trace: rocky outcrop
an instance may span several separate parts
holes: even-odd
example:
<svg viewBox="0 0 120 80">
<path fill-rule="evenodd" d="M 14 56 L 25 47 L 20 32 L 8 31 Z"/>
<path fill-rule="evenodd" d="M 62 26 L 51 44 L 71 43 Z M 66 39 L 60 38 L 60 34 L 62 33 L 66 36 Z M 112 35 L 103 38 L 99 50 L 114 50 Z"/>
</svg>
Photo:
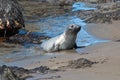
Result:
<svg viewBox="0 0 120 80">
<path fill-rule="evenodd" d="M 112 23 L 112 20 L 120 20 L 120 14 L 119 16 L 120 10 L 119 8 L 118 10 L 107 12 L 95 12 L 92 17 L 88 17 L 85 21 L 88 23 L 104 23 L 109 22 L 107 23 Z"/>
<path fill-rule="evenodd" d="M 92 11 L 88 11 L 89 14 L 88 15 L 84 17 L 84 20 L 88 23 L 104 23 L 109 22 L 107 23 L 112 23 L 112 20 L 120 20 L 120 14 L 119 16 L 120 10 L 120 6 L 119 5 L 120 3 L 105 3 L 107 4 L 102 4 L 98 6 L 98 10 Z M 87 14 L 87 13 L 88 12 L 84 13 Z"/>
<path fill-rule="evenodd" d="M 30 32 L 26 30 L 20 30 L 19 33 L 13 36 L 9 37 L 6 41 L 10 43 L 21 44 L 21 45 L 28 44 L 38 44 L 42 43 L 43 40 L 51 38 L 47 36 L 43 33 L 35 32 Z"/>
<path fill-rule="evenodd" d="M 16 0 L 0 0 L 0 37 L 8 37 L 13 35 L 19 32 L 18 31 L 18 30 L 23 27 L 25 27 L 24 22 L 23 16 L 22 13 L 22 8 Z"/>
<path fill-rule="evenodd" d="M 25 69 L 21 67 L 15 67 L 14 65 L 14 67 L 3 65 L 4 66 L 0 67 L 0 80 L 2 79 L 3 80 L 26 80 L 26 78 L 31 77 L 32 77 L 32 74 L 37 73 L 45 73 L 43 74 L 47 73 L 49 73 L 47 72 L 51 69 L 46 66 L 42 66 L 32 69 Z"/>
</svg>

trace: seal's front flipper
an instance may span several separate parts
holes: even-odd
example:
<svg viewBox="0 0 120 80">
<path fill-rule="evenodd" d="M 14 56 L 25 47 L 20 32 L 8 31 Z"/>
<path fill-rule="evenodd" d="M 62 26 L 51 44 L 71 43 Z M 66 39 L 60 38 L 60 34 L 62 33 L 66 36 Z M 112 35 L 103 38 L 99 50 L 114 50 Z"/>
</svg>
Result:
<svg viewBox="0 0 120 80">
<path fill-rule="evenodd" d="M 75 50 L 77 48 L 77 44 L 75 42 L 74 46 Z"/>
<path fill-rule="evenodd" d="M 85 48 L 87 46 L 77 46 L 77 48 Z"/>
<path fill-rule="evenodd" d="M 76 42 L 74 46 L 75 49 L 80 48 L 85 48 L 87 46 L 77 46 Z"/>
</svg>

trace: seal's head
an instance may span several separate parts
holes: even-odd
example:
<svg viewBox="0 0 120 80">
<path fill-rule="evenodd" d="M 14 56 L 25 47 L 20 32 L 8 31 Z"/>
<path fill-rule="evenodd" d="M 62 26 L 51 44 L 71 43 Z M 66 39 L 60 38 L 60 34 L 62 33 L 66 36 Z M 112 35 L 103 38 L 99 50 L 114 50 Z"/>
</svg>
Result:
<svg viewBox="0 0 120 80">
<path fill-rule="evenodd" d="M 81 29 L 81 26 L 75 25 L 76 24 L 71 24 L 71 26 L 70 24 L 66 30 L 66 34 L 72 34 L 76 35 Z"/>
</svg>

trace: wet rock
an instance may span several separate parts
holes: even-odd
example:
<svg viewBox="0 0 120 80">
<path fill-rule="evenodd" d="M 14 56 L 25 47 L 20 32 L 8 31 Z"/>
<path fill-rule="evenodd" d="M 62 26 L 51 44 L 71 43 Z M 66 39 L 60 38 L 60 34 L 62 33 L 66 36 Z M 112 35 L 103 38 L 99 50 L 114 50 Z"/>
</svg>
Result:
<svg viewBox="0 0 120 80">
<path fill-rule="evenodd" d="M 47 36 L 43 33 L 35 32 L 31 32 L 24 30 L 23 29 L 20 33 L 10 37 L 9 38 L 8 40 L 7 38 L 7 42 L 11 43 L 22 44 L 20 45 L 29 44 L 39 44 L 44 40 L 49 38 L 51 38 Z"/>
<path fill-rule="evenodd" d="M 104 4 L 102 4 L 97 5 L 96 3 L 96 6 L 97 10 L 85 10 L 87 11 L 83 10 L 77 11 L 76 12 L 72 12 L 72 15 L 76 15 L 85 21 L 85 22 L 90 23 L 112 23 L 113 20 L 120 20 L 120 14 L 119 16 L 120 10 L 119 4 L 120 4 L 120 3 L 102 3 Z"/>
<path fill-rule="evenodd" d="M 107 23 L 112 23 L 112 20 L 120 20 L 120 14 L 119 16 L 120 10 L 120 9 L 117 9 L 112 11 L 106 12 L 102 12 L 98 11 L 100 12 L 95 12 L 92 17 L 89 17 L 86 21 L 86 22 L 91 23 L 104 23 L 109 22 Z"/>
<path fill-rule="evenodd" d="M 83 68 L 90 67 L 94 64 L 98 62 L 93 62 L 87 59 L 83 58 L 78 58 L 80 59 L 70 61 L 68 65 L 68 67 L 77 69 L 78 68 Z"/>
<path fill-rule="evenodd" d="M 104 4 L 99 5 L 99 6 L 98 10 L 91 12 L 91 16 L 89 16 L 84 20 L 88 23 L 107 23 L 105 22 L 109 23 L 112 23 L 112 20 L 120 20 L 120 14 L 119 16 L 120 10 L 119 6 L 115 3 L 107 3 L 109 4 L 106 3 Z"/>
<path fill-rule="evenodd" d="M 0 37 L 7 37 L 17 34 L 19 29 L 23 27 L 25 27 L 24 22 L 22 11 L 23 9 L 22 8 L 16 0 L 0 0 Z"/>
<path fill-rule="evenodd" d="M 21 1 L 31 1 L 35 2 L 48 3 L 52 5 L 59 5 L 63 4 L 66 5 L 70 5 L 77 0 L 18 0 Z"/>
<path fill-rule="evenodd" d="M 70 5 L 74 2 L 76 1 L 74 0 L 47 0 L 45 1 L 53 5 L 58 5 L 63 6 Z"/>
<path fill-rule="evenodd" d="M 10 68 L 4 65 L 4 67 L 3 65 L 0 69 L 1 77 L 0 75 L 1 78 L 0 79 L 3 80 L 24 80 L 26 79 L 22 79 L 17 76 Z"/>
<path fill-rule="evenodd" d="M 99 7 L 99 9 L 109 10 L 110 9 L 115 9 L 116 7 L 116 3 L 103 3 L 105 4 L 101 4 Z"/>
<path fill-rule="evenodd" d="M 36 73 L 44 73 L 44 74 L 48 72 L 50 69 L 46 66 L 42 66 L 32 69 L 25 69 L 21 67 L 15 67 L 7 66 L 3 66 L 1 67 L 0 68 L 0 74 L 1 78 L 0 79 L 2 78 L 2 80 L 24 80 L 27 78 L 32 77 L 33 74 Z M 11 79 L 9 79 L 9 78 L 10 78 Z"/>
<path fill-rule="evenodd" d="M 51 70 L 46 66 L 41 66 L 30 70 L 30 72 L 35 73 L 47 73 L 49 71 L 47 70 Z"/>
</svg>

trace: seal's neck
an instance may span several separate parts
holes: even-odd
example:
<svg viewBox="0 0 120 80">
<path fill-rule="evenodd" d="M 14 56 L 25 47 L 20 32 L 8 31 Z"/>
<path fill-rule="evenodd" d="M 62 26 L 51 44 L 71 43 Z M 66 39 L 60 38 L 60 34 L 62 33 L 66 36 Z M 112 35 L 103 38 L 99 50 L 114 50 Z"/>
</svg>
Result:
<svg viewBox="0 0 120 80">
<path fill-rule="evenodd" d="M 77 34 L 72 33 L 74 34 L 71 33 L 69 34 L 65 32 L 64 31 L 63 35 L 65 39 L 65 40 L 74 41 L 76 40 Z"/>
</svg>

